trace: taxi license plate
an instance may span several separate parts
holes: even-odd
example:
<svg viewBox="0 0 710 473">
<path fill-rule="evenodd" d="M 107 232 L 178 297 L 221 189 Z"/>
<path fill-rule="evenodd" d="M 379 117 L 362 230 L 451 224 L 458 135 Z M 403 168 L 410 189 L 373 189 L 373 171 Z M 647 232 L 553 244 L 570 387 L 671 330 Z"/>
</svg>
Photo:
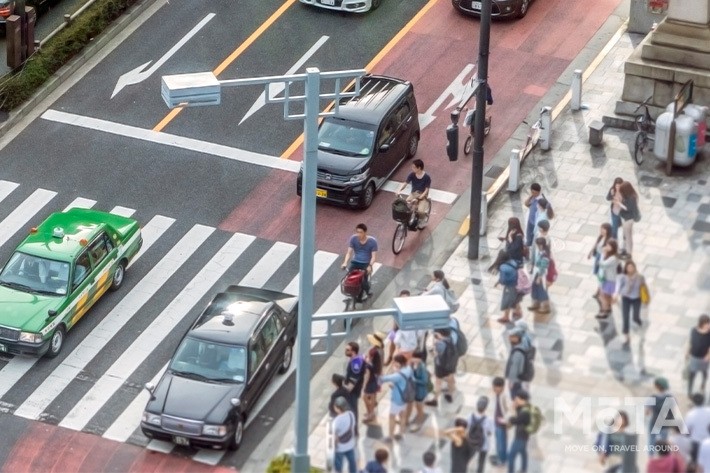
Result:
<svg viewBox="0 0 710 473">
<path fill-rule="evenodd" d="M 335 4 L 335 0 L 320 0 L 321 3 L 325 5 L 334 6 Z"/>
<path fill-rule="evenodd" d="M 327 198 L 327 190 L 321 189 L 316 189 L 316 196 L 322 198 Z"/>
<path fill-rule="evenodd" d="M 173 442 L 177 445 L 182 446 L 186 446 L 186 447 L 190 445 L 190 442 L 188 438 L 178 436 L 174 436 L 173 438 Z"/>
<path fill-rule="evenodd" d="M 0 352 L 5 352 L 7 351 L 7 347 L 3 344 L 0 344 Z"/>
<path fill-rule="evenodd" d="M 482 8 L 482 3 L 478 1 L 472 1 L 471 4 L 471 8 L 475 10 L 479 10 L 479 12 Z"/>
</svg>

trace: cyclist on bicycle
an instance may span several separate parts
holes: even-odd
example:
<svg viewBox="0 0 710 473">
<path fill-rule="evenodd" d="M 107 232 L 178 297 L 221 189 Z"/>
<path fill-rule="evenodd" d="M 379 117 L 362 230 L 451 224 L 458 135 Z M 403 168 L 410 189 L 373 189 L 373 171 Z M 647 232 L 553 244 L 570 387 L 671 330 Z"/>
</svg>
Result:
<svg viewBox="0 0 710 473">
<path fill-rule="evenodd" d="M 406 200 L 410 207 L 416 205 L 417 215 L 420 227 L 426 225 L 430 208 L 430 202 L 428 198 L 431 182 L 431 178 L 424 170 L 424 162 L 420 159 L 415 159 L 412 163 L 412 170 L 396 192 L 398 196 L 409 183 L 412 187 L 411 192 Z"/>
<path fill-rule="evenodd" d="M 362 284 L 363 294 L 360 300 L 364 300 L 371 295 L 369 280 L 369 276 L 375 263 L 378 249 L 377 240 L 373 237 L 367 234 L 367 227 L 363 222 L 356 226 L 356 233 L 350 237 L 346 254 L 343 262 L 340 268 L 349 270 L 358 269 L 365 270 L 364 276 Z"/>
<path fill-rule="evenodd" d="M 490 108 L 493 104 L 492 89 L 486 81 L 486 117 L 485 121 L 486 135 L 489 130 L 491 125 L 491 121 Z M 464 125 L 470 127 L 471 137 L 474 133 L 475 119 L 475 114 L 476 108 L 469 110 L 469 111 L 464 119 Z"/>
</svg>

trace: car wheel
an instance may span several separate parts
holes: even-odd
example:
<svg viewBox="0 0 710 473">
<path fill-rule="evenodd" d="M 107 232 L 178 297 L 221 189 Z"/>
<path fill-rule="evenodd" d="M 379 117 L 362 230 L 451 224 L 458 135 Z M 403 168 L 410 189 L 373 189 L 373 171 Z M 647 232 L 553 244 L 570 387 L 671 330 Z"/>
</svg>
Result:
<svg viewBox="0 0 710 473">
<path fill-rule="evenodd" d="M 419 137 L 418 133 L 413 133 L 410 138 L 408 145 L 408 152 L 407 157 L 408 159 L 414 157 L 418 149 Z"/>
<path fill-rule="evenodd" d="M 287 372 L 290 366 L 292 360 L 293 352 L 293 345 L 289 344 L 286 348 L 283 355 L 282 362 L 278 370 L 278 374 L 283 374 Z"/>
<path fill-rule="evenodd" d="M 114 272 L 112 282 L 110 288 L 111 291 L 115 291 L 119 289 L 123 282 L 125 274 L 125 266 L 126 268 L 125 262 L 121 261 L 117 266 Z"/>
<path fill-rule="evenodd" d="M 519 18 L 523 18 L 527 13 L 529 5 L 529 0 L 521 0 L 520 7 L 519 5 L 517 17 Z"/>
<path fill-rule="evenodd" d="M 49 349 L 46 354 L 47 357 L 52 358 L 56 357 L 60 352 L 63 346 L 64 341 L 66 332 L 63 325 L 56 328 L 51 337 L 50 342 Z"/>
<path fill-rule="evenodd" d="M 373 183 L 369 183 L 365 189 L 361 205 L 361 209 L 366 209 L 370 207 L 374 198 L 375 191 L 375 187 Z"/>
<path fill-rule="evenodd" d="M 372 0 L 371 7 L 370 11 L 376 10 L 381 4 L 381 0 Z"/>
<path fill-rule="evenodd" d="M 240 415 L 235 422 L 235 427 L 234 432 L 230 440 L 228 447 L 231 450 L 237 450 L 240 446 L 243 438 L 244 428 L 244 419 Z"/>
</svg>

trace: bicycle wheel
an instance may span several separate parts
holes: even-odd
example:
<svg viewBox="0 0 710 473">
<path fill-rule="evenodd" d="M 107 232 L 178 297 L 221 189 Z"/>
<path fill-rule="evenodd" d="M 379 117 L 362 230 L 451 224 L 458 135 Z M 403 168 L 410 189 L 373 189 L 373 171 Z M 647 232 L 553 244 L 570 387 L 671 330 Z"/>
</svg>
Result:
<svg viewBox="0 0 710 473">
<path fill-rule="evenodd" d="M 643 161 L 644 157 L 644 153 L 648 143 L 646 132 L 640 131 L 636 133 L 634 151 L 634 159 L 637 165 L 641 165 Z"/>
<path fill-rule="evenodd" d="M 468 135 L 464 144 L 464 155 L 469 155 L 471 151 L 472 144 L 473 138 L 471 135 Z"/>
<path fill-rule="evenodd" d="M 394 254 L 399 254 L 403 247 L 406 237 L 407 232 L 407 228 L 405 223 L 399 222 L 395 230 L 392 243 L 392 249 Z"/>
</svg>

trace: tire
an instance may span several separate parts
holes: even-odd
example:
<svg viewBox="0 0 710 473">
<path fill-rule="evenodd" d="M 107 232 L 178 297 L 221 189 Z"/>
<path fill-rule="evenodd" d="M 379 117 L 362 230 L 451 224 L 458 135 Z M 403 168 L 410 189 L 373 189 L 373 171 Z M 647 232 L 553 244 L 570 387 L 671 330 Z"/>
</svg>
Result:
<svg viewBox="0 0 710 473">
<path fill-rule="evenodd" d="M 49 350 L 47 351 L 46 356 L 49 358 L 54 358 L 60 353 L 64 343 L 66 331 L 63 325 L 59 325 L 54 331 L 50 340 Z"/>
<path fill-rule="evenodd" d="M 290 366 L 292 360 L 293 354 L 293 344 L 289 344 L 285 349 L 281 364 L 279 367 L 278 372 L 279 374 L 283 374 L 287 372 Z"/>
<path fill-rule="evenodd" d="M 525 17 L 528 11 L 529 5 L 530 0 L 521 0 L 520 6 L 518 7 L 517 18 L 521 18 Z"/>
<path fill-rule="evenodd" d="M 125 277 L 125 273 L 126 265 L 124 261 L 120 261 L 114 272 L 112 282 L 110 288 L 111 291 L 117 291 L 122 285 Z"/>
<path fill-rule="evenodd" d="M 244 429 L 244 420 L 242 416 L 239 416 L 236 421 L 235 425 L 235 429 L 233 434 L 229 441 L 228 448 L 230 450 L 237 450 L 240 446 L 243 439 Z"/>
<path fill-rule="evenodd" d="M 366 209 L 370 207 L 374 198 L 375 191 L 375 187 L 373 183 L 369 183 L 365 189 L 361 206 L 362 209 Z"/>
<path fill-rule="evenodd" d="M 400 222 L 397 226 L 393 237 L 392 246 L 393 253 L 397 255 L 401 252 L 406 238 L 407 230 L 406 225 Z"/>
<path fill-rule="evenodd" d="M 645 132 L 636 132 L 634 151 L 634 159 L 637 165 L 642 165 L 644 158 L 644 152 L 648 144 L 648 140 Z"/>
<path fill-rule="evenodd" d="M 464 151 L 464 155 L 469 155 L 471 151 L 473 138 L 471 135 L 468 135 L 465 141 L 463 151 Z"/>
<path fill-rule="evenodd" d="M 381 5 L 381 1 L 383 0 L 372 0 L 370 11 L 373 11 L 377 9 Z"/>
<path fill-rule="evenodd" d="M 413 133 L 410 138 L 409 141 L 407 150 L 407 159 L 409 159 L 413 158 L 416 154 L 418 150 L 419 136 L 417 133 Z"/>
</svg>

